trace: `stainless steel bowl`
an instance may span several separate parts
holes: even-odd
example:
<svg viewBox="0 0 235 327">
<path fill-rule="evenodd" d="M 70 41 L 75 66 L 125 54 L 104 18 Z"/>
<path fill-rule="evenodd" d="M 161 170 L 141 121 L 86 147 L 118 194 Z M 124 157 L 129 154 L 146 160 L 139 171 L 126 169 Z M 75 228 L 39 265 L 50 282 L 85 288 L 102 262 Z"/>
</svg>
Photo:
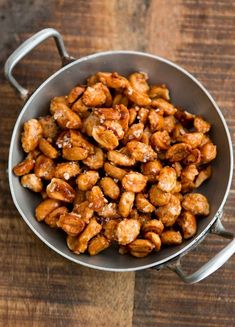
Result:
<svg viewBox="0 0 235 327">
<path fill-rule="evenodd" d="M 232 179 L 233 163 L 232 143 L 224 117 L 214 100 L 204 87 L 189 73 L 175 64 L 163 58 L 145 53 L 130 51 L 114 51 L 97 53 L 77 60 L 70 57 L 66 51 L 60 34 L 55 29 L 45 29 L 33 36 L 22 44 L 8 59 L 5 65 L 5 74 L 10 83 L 17 89 L 23 98 L 28 97 L 28 90 L 21 87 L 12 75 L 12 71 L 17 62 L 21 59 L 37 45 L 49 37 L 54 38 L 64 66 L 44 82 L 26 101 L 16 122 L 11 141 L 9 156 L 9 182 L 13 200 L 19 212 L 25 221 L 37 236 L 53 250 L 70 260 L 82 265 L 92 268 L 110 271 L 134 271 L 149 268 L 159 268 L 166 266 L 174 271 L 187 283 L 195 283 L 209 275 L 225 263 L 235 251 L 235 244 L 234 235 L 223 228 L 220 219 L 225 202 L 228 195 Z M 211 212 L 209 216 L 198 220 L 198 231 L 195 237 L 178 246 L 164 249 L 158 253 L 140 259 L 119 255 L 116 249 L 111 248 L 97 256 L 91 257 L 87 255 L 76 255 L 68 250 L 63 234 L 50 228 L 44 224 L 37 222 L 34 216 L 34 209 L 40 201 L 40 197 L 27 190 L 22 188 L 18 177 L 14 176 L 11 168 L 24 158 L 20 142 L 20 136 L 23 123 L 31 118 L 40 116 L 48 113 L 49 102 L 52 97 L 66 93 L 78 83 L 84 83 L 86 78 L 98 71 L 116 71 L 125 76 L 134 71 L 144 71 L 149 75 L 151 84 L 166 83 L 171 91 L 171 96 L 174 104 L 198 115 L 202 115 L 213 124 L 212 137 L 218 149 L 218 156 L 213 165 L 213 176 L 210 181 L 203 186 L 200 191 L 206 195 L 211 205 Z M 218 254 L 196 272 L 188 276 L 182 269 L 180 263 L 180 258 L 199 243 L 207 233 L 214 233 L 233 240 Z"/>
</svg>

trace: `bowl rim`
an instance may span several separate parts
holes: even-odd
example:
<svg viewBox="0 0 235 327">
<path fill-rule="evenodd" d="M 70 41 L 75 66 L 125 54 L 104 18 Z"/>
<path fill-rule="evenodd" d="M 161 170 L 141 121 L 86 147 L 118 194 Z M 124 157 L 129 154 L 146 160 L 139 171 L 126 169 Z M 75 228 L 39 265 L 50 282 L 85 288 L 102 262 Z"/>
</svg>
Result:
<svg viewBox="0 0 235 327">
<path fill-rule="evenodd" d="M 224 117 L 216 102 L 207 90 L 193 75 L 183 68 L 171 61 L 162 57 L 148 53 L 136 51 L 124 50 L 120 50 L 116 51 L 109 51 L 99 52 L 82 57 L 66 65 L 58 70 L 46 79 L 32 94 L 23 105 L 15 123 L 11 138 L 8 160 L 8 176 L 10 189 L 13 201 L 19 213 L 26 223 L 38 238 L 50 248 L 65 258 L 83 266 L 104 271 L 121 272 L 126 272 L 142 270 L 154 267 L 162 266 L 176 258 L 190 251 L 209 231 L 211 227 L 219 217 L 221 215 L 223 207 L 229 194 L 233 176 L 233 167 L 234 163 L 232 142 L 228 127 Z M 129 268 L 112 268 L 97 266 L 93 264 L 87 263 L 80 260 L 72 257 L 64 253 L 46 240 L 33 226 L 24 214 L 19 205 L 14 191 L 12 178 L 14 177 L 12 171 L 13 145 L 13 140 L 15 139 L 19 126 L 19 122 L 24 113 L 29 106 L 33 99 L 46 84 L 57 76 L 71 67 L 81 62 L 98 57 L 113 55 L 132 55 L 150 58 L 164 63 L 176 69 L 187 76 L 189 78 L 200 88 L 210 101 L 217 112 L 223 124 L 226 133 L 229 149 L 230 159 L 229 157 L 230 169 L 229 176 L 225 193 L 222 201 L 219 206 L 215 215 L 201 233 L 194 238 L 184 247 L 170 256 L 153 263 L 141 265 L 141 259 L 139 267 Z"/>
</svg>

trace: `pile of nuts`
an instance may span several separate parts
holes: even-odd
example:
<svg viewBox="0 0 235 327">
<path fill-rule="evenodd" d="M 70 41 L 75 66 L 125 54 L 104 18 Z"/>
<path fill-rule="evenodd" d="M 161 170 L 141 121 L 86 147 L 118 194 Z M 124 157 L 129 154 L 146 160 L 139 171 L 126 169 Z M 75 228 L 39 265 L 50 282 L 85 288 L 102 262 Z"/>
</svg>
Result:
<svg viewBox="0 0 235 327">
<path fill-rule="evenodd" d="M 43 221 L 51 227 L 62 229 L 67 235 L 67 244 L 70 250 L 77 254 L 87 251 L 90 255 L 94 255 L 108 248 L 114 241 L 120 245 L 119 250 L 120 254 L 129 253 L 136 257 L 144 257 L 154 250 L 159 251 L 162 246 L 180 245 L 184 240 L 193 237 L 197 230 L 197 219 L 209 215 L 209 203 L 204 195 L 192 192 L 211 176 L 211 168 L 209 164 L 216 156 L 216 147 L 208 136 L 211 125 L 201 117 L 176 108 L 170 101 L 169 91 L 165 85 L 156 85 L 150 86 L 147 82 L 148 77 L 145 73 L 134 72 L 127 79 L 117 73 L 99 72 L 87 79 L 87 85 L 79 85 L 73 88 L 68 95 L 53 98 L 50 105 L 50 115 L 30 120 L 24 123 L 21 141 L 23 149 L 27 155 L 24 161 L 13 168 L 14 175 L 21 176 L 21 184 L 32 191 L 40 193 L 43 199 L 34 212 L 38 222 Z"/>
</svg>

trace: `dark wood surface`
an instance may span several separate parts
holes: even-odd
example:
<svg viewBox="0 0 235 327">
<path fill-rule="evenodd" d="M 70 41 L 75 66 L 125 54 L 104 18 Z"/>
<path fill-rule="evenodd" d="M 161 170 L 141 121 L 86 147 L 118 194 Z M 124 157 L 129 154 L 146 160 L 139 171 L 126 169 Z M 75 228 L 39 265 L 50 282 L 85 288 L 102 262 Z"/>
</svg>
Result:
<svg viewBox="0 0 235 327">
<path fill-rule="evenodd" d="M 22 103 L 3 77 L 3 64 L 11 52 L 23 41 L 37 31 L 46 27 L 54 27 L 62 33 L 69 53 L 77 57 L 103 50 L 128 49 L 144 51 L 163 56 L 178 63 L 196 76 L 206 87 L 216 99 L 227 121 L 234 141 L 235 137 L 235 4 L 233 0 L 132 0 L 55 1 L 31 0 L 0 0 L 0 151 L 0 326 L 40 326 L 113 326 L 127 327 L 162 326 L 201 326 L 206 327 L 235 326 L 235 261 L 233 257 L 219 270 L 201 283 L 191 286 L 184 285 L 178 277 L 166 269 L 160 271 L 148 270 L 135 273 L 107 273 L 87 269 L 67 261 L 50 250 L 33 234 L 21 219 L 11 200 L 6 173 L 8 150 L 13 127 Z M 61 65 L 53 43 L 50 39 L 39 47 L 19 64 L 15 70 L 15 75 L 20 82 L 32 90 Z M 227 242 L 216 237 L 208 237 L 197 249 L 184 260 L 186 265 L 195 269 L 221 249 Z M 235 182 L 225 207 L 224 224 L 229 229 L 235 232 Z"/>
</svg>

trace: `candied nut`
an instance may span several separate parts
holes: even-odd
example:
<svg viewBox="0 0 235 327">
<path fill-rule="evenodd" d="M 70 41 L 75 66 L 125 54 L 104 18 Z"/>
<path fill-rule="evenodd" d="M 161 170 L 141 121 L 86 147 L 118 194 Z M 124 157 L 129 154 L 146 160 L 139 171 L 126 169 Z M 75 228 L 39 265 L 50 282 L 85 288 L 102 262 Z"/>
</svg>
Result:
<svg viewBox="0 0 235 327">
<path fill-rule="evenodd" d="M 98 211 L 102 209 L 105 204 L 106 200 L 107 201 L 104 197 L 103 193 L 99 186 L 93 186 L 91 190 L 88 195 L 89 207 L 95 211 Z"/>
<path fill-rule="evenodd" d="M 93 217 L 94 211 L 94 210 L 89 207 L 89 203 L 88 201 L 85 201 L 78 203 L 74 205 L 73 212 L 76 213 L 78 217 L 82 218 L 86 223 L 89 223 L 90 219 Z"/>
<path fill-rule="evenodd" d="M 186 211 L 190 211 L 192 214 L 196 215 L 200 215 L 205 216 L 209 215 L 210 209 L 209 204 L 207 199 L 204 195 L 197 193 L 193 193 L 189 194 L 186 194 L 182 202 L 182 206 Z"/>
<path fill-rule="evenodd" d="M 154 249 L 155 245 L 151 242 L 148 240 L 141 239 L 137 239 L 135 240 L 129 244 L 128 245 L 128 249 L 130 250 L 130 254 L 137 257 L 142 257 L 146 256 Z"/>
<path fill-rule="evenodd" d="M 114 133 L 114 132 L 108 129 L 103 126 L 96 126 L 93 128 L 92 135 L 93 137 L 96 141 L 98 143 L 103 147 L 108 150 L 112 150 L 118 146 L 119 142 L 117 137 Z"/>
<path fill-rule="evenodd" d="M 155 247 L 155 251 L 159 251 L 161 247 L 161 240 L 159 235 L 153 232 L 146 232 L 148 233 L 144 234 L 145 239 L 149 240 Z"/>
<path fill-rule="evenodd" d="M 148 119 L 149 111 L 149 109 L 145 108 L 140 108 L 138 112 L 138 114 L 137 119 L 138 119 L 140 123 L 146 124 Z"/>
<path fill-rule="evenodd" d="M 124 219 L 118 224 L 116 232 L 118 244 L 124 245 L 128 244 L 132 242 L 136 239 L 139 234 L 140 230 L 140 222 L 134 219 Z"/>
<path fill-rule="evenodd" d="M 106 100 L 104 104 L 105 107 L 111 107 L 113 102 L 112 96 L 108 87 L 104 85 L 103 86 L 103 90 L 106 96 Z"/>
<path fill-rule="evenodd" d="M 45 219 L 47 215 L 48 215 L 54 210 L 60 206 L 61 202 L 57 200 L 53 199 L 45 199 L 36 207 L 35 211 L 35 215 L 38 221 L 41 221 Z"/>
<path fill-rule="evenodd" d="M 163 223 L 159 220 L 155 219 L 152 219 L 148 221 L 143 225 L 142 229 L 143 233 L 152 232 L 153 232 L 160 235 L 162 232 L 164 228 L 164 227 Z"/>
<path fill-rule="evenodd" d="M 211 128 L 211 124 L 206 121 L 201 117 L 196 116 L 194 119 L 194 127 L 198 132 L 205 133 L 209 132 L 210 128 Z"/>
<path fill-rule="evenodd" d="M 198 174 L 198 171 L 196 165 L 188 165 L 190 166 L 186 166 L 183 170 L 182 168 L 181 176 L 181 180 L 188 181 L 189 181 L 193 182 L 195 178 Z"/>
<path fill-rule="evenodd" d="M 114 165 L 107 162 L 105 163 L 104 164 L 104 169 L 106 173 L 106 174 L 115 179 L 122 180 L 126 173 L 127 173 L 124 169 L 114 166 Z"/>
<path fill-rule="evenodd" d="M 177 123 L 177 125 L 176 123 L 172 132 L 172 139 L 175 141 L 181 141 L 181 137 L 186 133 L 186 131 L 183 126 L 179 123 Z M 183 140 L 182 142 L 184 142 Z"/>
<path fill-rule="evenodd" d="M 134 203 L 135 195 L 133 192 L 123 192 L 121 195 L 120 202 L 119 200 L 118 210 L 121 216 L 125 218 L 128 217 L 132 209 Z"/>
<path fill-rule="evenodd" d="M 158 188 L 163 191 L 166 192 L 170 192 L 175 188 L 177 179 L 177 176 L 175 171 L 174 168 L 167 166 L 166 166 L 161 169 L 159 174 L 158 177 Z"/>
<path fill-rule="evenodd" d="M 83 115 L 88 112 L 89 107 L 86 106 L 83 101 L 82 98 L 80 98 L 74 103 L 73 104 L 71 108 L 71 110 L 79 114 L 79 115 Z"/>
<path fill-rule="evenodd" d="M 175 186 L 171 191 L 172 192 L 170 193 L 177 194 L 181 192 L 182 186 L 180 182 L 178 181 L 176 181 L 176 185 Z"/>
<path fill-rule="evenodd" d="M 149 214 L 141 214 L 136 218 L 134 219 L 138 219 L 138 220 L 141 224 L 142 227 L 146 222 L 151 220 L 151 215 Z"/>
<path fill-rule="evenodd" d="M 138 219 L 139 219 L 139 214 L 137 209 L 135 208 L 134 208 L 130 211 L 129 218 Z"/>
<path fill-rule="evenodd" d="M 150 213 L 154 211 L 155 209 L 155 208 L 146 198 L 143 194 L 140 193 L 136 195 L 135 203 L 138 210 L 144 213 Z"/>
<path fill-rule="evenodd" d="M 179 143 L 172 146 L 167 150 L 166 155 L 166 159 L 167 159 L 172 162 L 180 161 L 186 158 L 190 153 L 191 148 L 188 144 L 184 143 Z"/>
<path fill-rule="evenodd" d="M 129 121 L 129 111 L 125 105 L 121 104 L 120 105 L 116 105 L 115 108 L 119 111 L 121 115 L 121 119 L 119 119 L 119 122 L 122 127 L 125 133 L 128 129 Z"/>
<path fill-rule="evenodd" d="M 179 245 L 183 242 L 181 234 L 179 231 L 167 230 L 161 234 L 161 240 L 162 244 L 167 245 Z"/>
<path fill-rule="evenodd" d="M 170 193 L 164 192 L 158 188 L 158 186 L 156 184 L 151 187 L 149 192 L 150 202 L 155 206 L 162 206 L 166 205 L 170 201 L 170 197 L 171 197 Z"/>
<path fill-rule="evenodd" d="M 47 115 L 49 116 L 39 117 L 39 121 L 42 127 L 42 136 L 46 138 L 54 139 L 57 136 L 58 132 L 58 126 L 57 126 L 55 121 L 53 117 L 54 116 Z"/>
<path fill-rule="evenodd" d="M 131 155 L 136 161 L 145 162 L 154 160 L 157 156 L 157 154 L 152 148 L 150 145 L 147 145 L 141 142 L 133 140 L 135 141 L 132 141 L 128 142 L 126 146 L 128 150 Z"/>
<path fill-rule="evenodd" d="M 201 161 L 201 153 L 199 149 L 193 149 L 190 153 L 183 161 L 184 164 L 187 165 L 194 164 L 196 165 L 200 163 Z"/>
<path fill-rule="evenodd" d="M 106 92 L 104 91 L 102 83 L 97 83 L 92 86 L 88 86 L 84 92 L 82 98 L 82 100 L 86 106 L 91 107 L 93 107 L 100 106 L 106 102 Z"/>
<path fill-rule="evenodd" d="M 136 140 L 140 140 L 142 137 L 144 128 L 144 124 L 142 123 L 132 124 L 127 132 L 124 137 L 123 142 L 125 144 L 129 141 L 134 139 Z"/>
<path fill-rule="evenodd" d="M 117 204 L 115 203 L 111 203 L 111 202 L 109 203 L 104 205 L 102 209 L 99 211 L 97 211 L 98 215 L 103 218 L 106 218 L 103 220 L 110 219 L 116 219 L 120 217 L 117 210 Z"/>
<path fill-rule="evenodd" d="M 136 172 L 129 172 L 123 177 L 122 181 L 122 185 L 125 190 L 129 192 L 139 193 L 140 192 L 145 188 L 147 181 L 147 177 L 140 173 Z"/>
<path fill-rule="evenodd" d="M 89 150 L 87 148 L 79 147 L 73 146 L 75 147 L 69 148 L 63 148 L 62 153 L 63 158 L 67 160 L 76 161 L 83 160 L 87 158 L 89 154 Z"/>
<path fill-rule="evenodd" d="M 106 237 L 102 235 L 99 235 L 97 236 L 91 240 L 88 247 L 88 251 L 90 255 L 95 255 L 106 249 L 110 246 L 110 242 Z"/>
<path fill-rule="evenodd" d="M 165 226 L 173 226 L 177 218 L 180 214 L 181 210 L 181 204 L 179 198 L 174 195 L 171 195 L 170 200 L 167 204 L 158 208 L 156 212 L 157 217 L 158 217 Z"/>
<path fill-rule="evenodd" d="M 138 93 L 133 87 L 129 86 L 128 86 L 125 93 L 129 100 L 136 104 L 136 105 L 145 107 L 151 104 L 151 100 L 147 94 L 143 93 Z"/>
<path fill-rule="evenodd" d="M 213 143 L 209 142 L 210 143 L 207 143 L 200 148 L 202 158 L 201 161 L 204 164 L 209 162 L 215 159 L 217 154 L 217 149 L 215 145 Z"/>
<path fill-rule="evenodd" d="M 71 251 L 75 251 L 74 250 L 76 246 L 77 242 L 78 239 L 77 236 L 75 236 L 67 235 L 66 242 L 68 247 Z"/>
<path fill-rule="evenodd" d="M 74 249 L 74 252 L 78 254 L 80 253 L 84 253 L 86 250 L 88 246 L 88 242 L 95 236 L 100 233 L 101 229 L 102 229 L 102 225 L 101 225 L 97 222 L 95 218 L 92 218 L 89 223 L 86 227 L 84 231 L 80 234 L 78 238 L 77 243 Z"/>
<path fill-rule="evenodd" d="M 32 191 L 37 192 L 41 192 L 43 188 L 43 184 L 41 178 L 36 176 L 35 174 L 29 174 L 22 176 L 21 181 L 22 186 L 26 188 L 28 188 Z"/>
<path fill-rule="evenodd" d="M 58 152 L 46 139 L 42 138 L 41 138 L 39 142 L 39 148 L 42 153 L 46 156 L 52 159 L 54 159 L 58 157 Z"/>
<path fill-rule="evenodd" d="M 83 120 L 83 124 L 81 129 L 84 134 L 85 132 L 88 136 L 92 136 L 92 132 L 94 127 L 100 124 L 100 120 L 99 120 L 98 116 L 96 116 L 93 112 L 91 113 L 90 113 L 88 117 L 87 117 Z"/>
<path fill-rule="evenodd" d="M 99 168 L 103 167 L 104 161 L 104 155 L 103 150 L 97 147 L 95 147 L 94 152 L 95 150 L 94 154 L 90 154 L 87 158 L 83 160 L 83 163 L 86 165 L 91 169 L 101 169 Z"/>
<path fill-rule="evenodd" d="M 75 197 L 75 192 L 74 190 L 68 183 L 61 179 L 55 178 L 53 178 L 50 183 L 50 184 L 47 185 L 46 190 L 48 197 L 52 199 L 60 200 L 64 202 L 69 202 L 67 203 L 73 202 L 73 201 Z"/>
<path fill-rule="evenodd" d="M 65 104 L 60 104 L 60 105 L 56 110 L 53 115 L 54 118 L 58 125 L 63 128 L 76 129 L 81 127 L 81 118 Z"/>
<path fill-rule="evenodd" d="M 169 148 L 171 141 L 171 139 L 168 132 L 166 131 L 158 131 L 153 134 L 152 135 L 150 139 L 151 144 L 154 149 L 159 151 L 160 150 L 166 150 Z"/>
<path fill-rule="evenodd" d="M 160 98 L 164 99 L 168 101 L 170 100 L 169 92 L 168 87 L 167 89 L 165 85 L 157 86 L 159 85 L 154 85 L 153 87 L 152 85 L 148 93 L 150 98 L 152 99 L 155 98 Z"/>
<path fill-rule="evenodd" d="M 99 173 L 96 171 L 91 170 L 80 174 L 77 178 L 76 181 L 79 190 L 80 189 L 82 191 L 86 191 L 91 189 L 97 182 L 99 178 Z"/>
<path fill-rule="evenodd" d="M 193 126 L 194 118 L 196 116 L 186 111 L 184 111 L 177 109 L 177 113 L 176 111 L 175 116 L 180 123 L 185 127 L 188 127 L 189 128 Z"/>
<path fill-rule="evenodd" d="M 57 223 L 59 220 L 60 216 L 68 213 L 68 209 L 65 207 L 63 206 L 55 209 L 46 216 L 44 222 L 52 228 L 58 228 Z"/>
<path fill-rule="evenodd" d="M 77 189 L 76 191 L 75 198 L 73 204 L 75 207 L 78 203 L 79 204 L 85 201 L 86 199 L 86 192 L 84 192 L 80 190 Z"/>
<path fill-rule="evenodd" d="M 163 130 L 165 130 L 169 133 L 172 133 L 175 127 L 176 122 L 175 117 L 171 115 L 172 116 L 168 116 L 164 117 L 164 123 Z"/>
<path fill-rule="evenodd" d="M 196 218 L 193 214 L 187 211 L 185 211 L 178 217 L 177 222 L 180 227 L 181 227 L 183 234 L 184 239 L 188 239 L 192 237 L 196 234 L 197 229 L 197 225 Z"/>
<path fill-rule="evenodd" d="M 55 168 L 55 164 L 53 160 L 43 155 L 40 155 L 36 160 L 34 168 L 34 172 L 37 177 L 40 177 L 46 180 L 51 180 L 54 176 Z"/>
<path fill-rule="evenodd" d="M 182 135 L 178 138 L 178 141 L 185 143 L 190 145 L 192 149 L 196 148 L 200 146 L 203 138 L 203 133 L 197 132 L 189 132 L 191 133 L 186 133 Z"/>
<path fill-rule="evenodd" d="M 148 92 L 149 88 L 149 86 L 147 82 L 148 77 L 146 73 L 139 72 L 135 72 L 137 73 L 132 73 L 129 77 L 130 84 L 133 88 L 136 91 L 140 93 L 144 93 Z"/>
<path fill-rule="evenodd" d="M 141 142 L 147 145 L 151 144 L 150 143 L 150 138 L 152 134 L 151 133 L 148 127 L 144 129 L 143 134 L 141 140 Z"/>
<path fill-rule="evenodd" d="M 34 168 L 35 160 L 31 158 L 28 157 L 21 162 L 20 163 L 13 167 L 13 171 L 16 176 L 22 176 L 26 174 L 30 173 L 30 171 Z"/>
<path fill-rule="evenodd" d="M 133 124 L 136 119 L 137 115 L 137 110 L 134 108 L 130 108 L 129 111 L 129 123 L 128 121 L 129 126 Z"/>
<path fill-rule="evenodd" d="M 114 200 L 116 200 L 118 199 L 120 194 L 120 190 L 118 186 L 111 177 L 105 177 L 101 179 L 100 184 L 101 187 L 105 195 L 109 197 Z"/>
<path fill-rule="evenodd" d="M 152 132 L 153 132 L 161 130 L 164 128 L 164 120 L 163 116 L 159 114 L 156 110 L 151 109 L 149 113 L 148 118 L 150 126 L 151 133 Z"/>
<path fill-rule="evenodd" d="M 135 164 L 135 160 L 134 158 L 130 158 L 129 156 L 118 151 L 112 150 L 113 151 L 109 151 L 107 156 L 109 161 L 110 160 L 113 163 L 117 165 L 126 166 L 133 166 Z"/>
<path fill-rule="evenodd" d="M 109 220 L 104 226 L 104 234 L 108 240 L 117 240 L 117 238 L 116 233 L 119 222 L 118 220 Z"/>
<path fill-rule="evenodd" d="M 182 180 L 181 183 L 181 193 L 186 194 L 184 193 L 192 192 L 195 187 L 195 186 L 194 182 L 186 180 Z"/>
<path fill-rule="evenodd" d="M 102 123 L 106 120 L 119 120 L 121 118 L 121 114 L 117 107 L 113 108 L 95 108 L 93 111 L 96 116 L 98 116 L 100 123 Z"/>
<path fill-rule="evenodd" d="M 182 165 L 178 162 L 176 162 L 172 164 L 172 167 L 175 169 L 177 177 L 180 177 L 181 175 L 182 169 Z"/>
<path fill-rule="evenodd" d="M 67 97 L 67 102 L 70 104 L 74 103 L 83 93 L 85 91 L 85 87 L 79 85 L 75 87 L 69 92 L 69 93 Z"/>
<path fill-rule="evenodd" d="M 60 97 L 55 97 L 51 100 L 50 107 L 50 111 L 53 115 L 55 113 L 58 108 L 60 108 L 61 105 L 66 105 L 67 107 L 68 103 L 65 96 L 58 96 Z"/>
<path fill-rule="evenodd" d="M 141 165 L 141 170 L 142 174 L 148 177 L 148 182 L 153 183 L 157 181 L 157 176 L 162 168 L 162 165 L 160 161 L 158 160 L 154 160 L 156 161 L 150 161 Z"/>
<path fill-rule="evenodd" d="M 122 139 L 124 135 L 124 131 L 120 123 L 116 121 L 112 120 L 105 120 L 103 124 L 103 126 L 104 126 L 108 129 L 114 132 L 114 133 L 117 137 L 119 141 L 120 140 Z"/>
<path fill-rule="evenodd" d="M 177 111 L 177 109 L 170 103 L 164 99 L 160 98 L 154 98 L 153 100 L 152 98 L 151 105 L 154 107 L 159 108 L 159 109 L 164 111 L 164 114 L 169 115 L 174 115 Z"/>
<path fill-rule="evenodd" d="M 85 227 L 86 224 L 85 224 L 84 220 L 83 220 L 74 213 L 66 213 L 62 215 L 61 215 L 58 221 L 57 222 L 57 226 L 64 230 L 66 233 L 72 236 L 75 236 L 81 233 Z"/>
<path fill-rule="evenodd" d="M 87 84 L 88 86 L 92 86 L 98 82 L 99 82 L 99 78 L 97 74 L 93 74 L 95 75 L 91 75 L 91 76 L 87 78 Z"/>
<path fill-rule="evenodd" d="M 212 171 L 212 170 L 211 166 L 209 166 L 205 169 L 200 171 L 195 181 L 195 188 L 197 188 L 206 180 L 211 177 Z"/>
<path fill-rule="evenodd" d="M 80 172 L 80 168 L 78 163 L 71 161 L 72 162 L 68 162 L 58 163 L 55 168 L 55 174 L 54 174 L 56 178 L 65 179 L 63 180 L 68 180 L 73 177 L 77 176 Z"/>
<path fill-rule="evenodd" d="M 127 97 L 120 93 L 117 93 L 113 98 L 112 106 L 114 107 L 114 106 L 118 104 L 122 104 L 126 106 L 128 105 L 128 101 Z"/>
<path fill-rule="evenodd" d="M 41 125 L 37 119 L 31 119 L 24 123 L 23 127 L 23 131 L 21 139 L 23 150 L 27 153 L 34 150 L 38 145 L 39 141 L 42 136 L 43 130 Z"/>
<path fill-rule="evenodd" d="M 98 72 L 97 74 L 98 80 L 102 82 L 104 84 L 108 86 L 106 87 L 117 89 L 122 88 L 126 88 L 129 84 L 128 80 L 124 77 L 120 75 L 116 72 L 111 73 L 107 72 Z"/>
</svg>

